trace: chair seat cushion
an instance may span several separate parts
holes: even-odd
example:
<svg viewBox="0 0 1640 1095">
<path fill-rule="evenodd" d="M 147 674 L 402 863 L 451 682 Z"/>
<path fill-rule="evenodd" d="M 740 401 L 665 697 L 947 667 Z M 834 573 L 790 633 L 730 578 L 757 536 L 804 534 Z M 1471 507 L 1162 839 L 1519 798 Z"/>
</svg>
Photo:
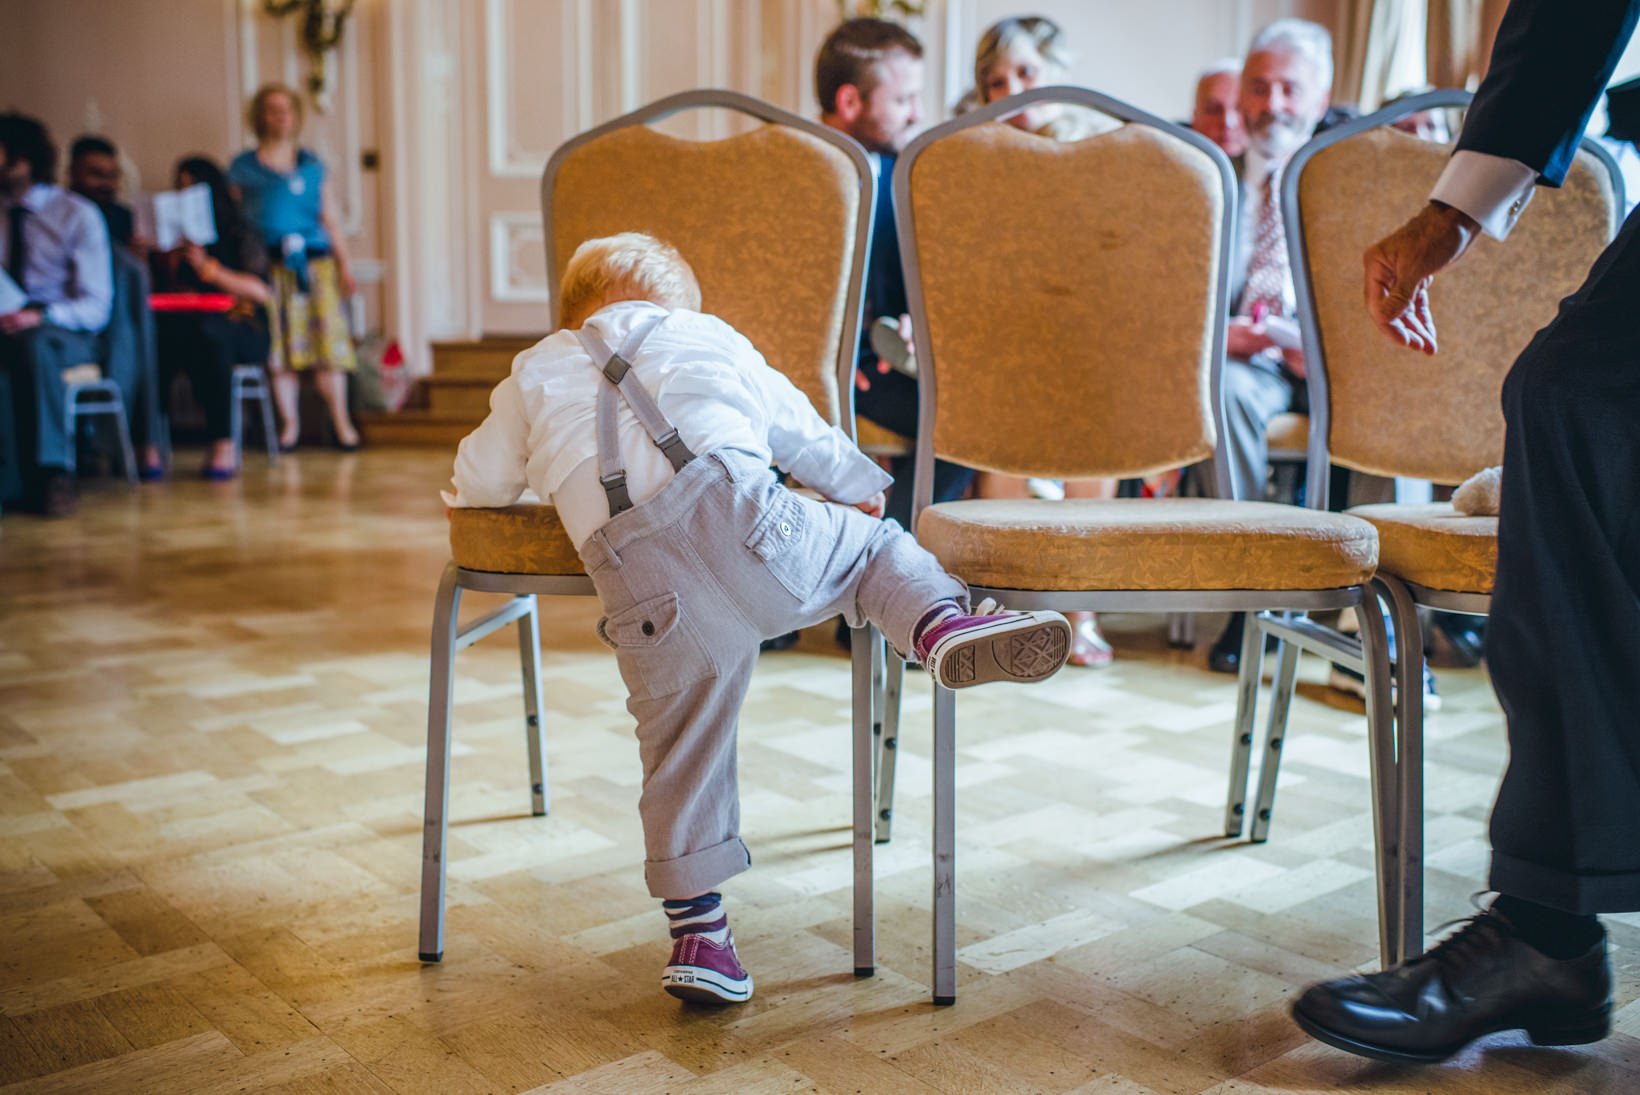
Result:
<svg viewBox="0 0 1640 1095">
<path fill-rule="evenodd" d="M 585 570 L 555 508 L 549 505 L 535 503 L 496 508 L 456 508 L 451 511 L 450 542 L 453 561 L 462 568 L 488 572 L 541 575 L 583 575 Z"/>
<path fill-rule="evenodd" d="M 1380 546 L 1380 569 L 1384 572 L 1428 588 L 1458 592 L 1491 594 L 1496 573 L 1498 517 L 1494 516 L 1470 516 L 1458 513 L 1449 503 L 1425 504 L 1377 504 L 1352 508 L 1349 513 L 1373 524 L 1378 531 Z"/>
<path fill-rule="evenodd" d="M 1308 444 L 1309 420 L 1306 415 L 1284 411 L 1270 419 L 1266 428 L 1267 449 L 1272 454 L 1305 453 Z"/>
<path fill-rule="evenodd" d="M 1039 590 L 1314 590 L 1356 586 L 1371 578 L 1377 559 L 1377 537 L 1371 525 L 1356 518 L 1281 504 L 1194 499 L 986 500 L 944 503 L 924 509 L 918 524 L 918 540 L 959 578 L 978 586 Z"/>
</svg>

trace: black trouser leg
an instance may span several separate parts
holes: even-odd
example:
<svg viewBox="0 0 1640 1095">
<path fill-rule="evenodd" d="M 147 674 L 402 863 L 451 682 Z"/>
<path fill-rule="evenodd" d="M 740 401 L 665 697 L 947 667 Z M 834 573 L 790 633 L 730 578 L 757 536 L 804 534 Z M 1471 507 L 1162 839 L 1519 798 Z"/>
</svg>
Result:
<svg viewBox="0 0 1640 1095">
<path fill-rule="evenodd" d="M 880 374 L 873 368 L 868 378 L 871 387 L 855 393 L 856 414 L 914 442 L 918 431 L 918 398 L 917 381 L 895 370 Z M 892 458 L 890 469 L 895 481 L 887 493 L 885 518 L 892 519 L 909 531 L 912 505 L 914 460 L 909 457 Z M 976 474 L 972 469 L 936 460 L 932 502 L 950 501 L 962 497 Z"/>
<path fill-rule="evenodd" d="M 1632 306 L 1640 289 L 1640 220 L 1631 218 L 1584 284 L 1523 353 L 1505 382 L 1503 403 L 1507 425 L 1496 584 L 1485 646 L 1492 677 L 1508 721 L 1511 759 L 1491 820 L 1493 889 L 1571 913 L 1640 910 L 1640 331 Z"/>
</svg>

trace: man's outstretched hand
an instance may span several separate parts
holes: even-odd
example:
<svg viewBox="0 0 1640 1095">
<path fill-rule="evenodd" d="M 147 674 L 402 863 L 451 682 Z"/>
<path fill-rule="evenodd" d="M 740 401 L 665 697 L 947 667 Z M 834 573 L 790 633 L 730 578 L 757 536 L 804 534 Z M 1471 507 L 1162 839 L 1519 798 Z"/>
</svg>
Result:
<svg viewBox="0 0 1640 1095">
<path fill-rule="evenodd" d="M 1431 202 L 1401 228 L 1369 248 L 1364 257 L 1366 307 L 1376 323 L 1394 342 L 1433 355 L 1437 349 L 1435 325 L 1429 309 L 1428 287 L 1434 274 L 1456 261 L 1467 250 L 1480 228 L 1476 221 L 1455 208 Z"/>
</svg>

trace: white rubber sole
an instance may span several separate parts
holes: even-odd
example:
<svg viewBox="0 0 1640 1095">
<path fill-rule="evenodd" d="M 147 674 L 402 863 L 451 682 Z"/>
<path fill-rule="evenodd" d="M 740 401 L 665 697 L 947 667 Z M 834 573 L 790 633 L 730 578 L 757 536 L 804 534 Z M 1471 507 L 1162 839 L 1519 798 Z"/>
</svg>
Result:
<svg viewBox="0 0 1640 1095">
<path fill-rule="evenodd" d="M 695 966 L 673 965 L 665 968 L 661 980 L 662 989 L 680 999 L 710 1003 L 737 1003 L 747 1001 L 753 993 L 753 980 L 749 973 L 742 981 L 727 978 L 712 970 Z"/>
<path fill-rule="evenodd" d="M 991 622 L 942 637 L 929 652 L 925 665 L 938 684 L 951 690 L 994 681 L 1033 683 L 1050 677 L 1064 665 L 1069 655 L 1072 631 L 1065 617 L 1054 611 L 1040 610 L 995 616 Z"/>
</svg>

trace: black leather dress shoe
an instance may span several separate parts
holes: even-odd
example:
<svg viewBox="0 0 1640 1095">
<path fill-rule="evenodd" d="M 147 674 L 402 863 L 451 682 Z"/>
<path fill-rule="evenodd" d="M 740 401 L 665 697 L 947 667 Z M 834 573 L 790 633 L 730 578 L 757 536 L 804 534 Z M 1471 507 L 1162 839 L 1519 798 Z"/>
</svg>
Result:
<svg viewBox="0 0 1640 1095">
<path fill-rule="evenodd" d="M 1302 1029 L 1322 1042 L 1361 1056 L 1396 1062 L 1438 1062 L 1455 1054 L 1476 1038 L 1499 1031 L 1523 1029 L 1534 1043 L 1545 1047 L 1596 1042 L 1609 1034 L 1611 979 L 1604 936 L 1583 955 L 1567 960 L 1552 959 L 1521 940 L 1507 917 L 1489 910 L 1471 919 L 1465 926 L 1425 955 L 1380 973 L 1355 976 L 1310 987 L 1292 1006 L 1292 1016 Z"/>
</svg>

